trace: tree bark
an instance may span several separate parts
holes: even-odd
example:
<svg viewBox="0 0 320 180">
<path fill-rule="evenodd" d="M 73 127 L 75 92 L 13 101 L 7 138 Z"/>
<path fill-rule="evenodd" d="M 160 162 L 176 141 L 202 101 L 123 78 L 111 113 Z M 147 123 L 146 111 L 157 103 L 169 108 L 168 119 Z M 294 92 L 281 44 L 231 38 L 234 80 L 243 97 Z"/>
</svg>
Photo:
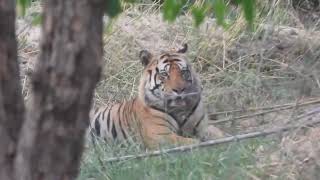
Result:
<svg viewBox="0 0 320 180">
<path fill-rule="evenodd" d="M 101 62 L 103 51 L 102 47 L 103 15 L 106 0 L 46 0 L 44 3 L 44 9 L 42 31 L 42 40 L 40 48 L 41 52 L 32 79 L 32 87 L 33 93 L 31 106 L 27 114 L 26 122 L 23 126 L 18 148 L 18 155 L 16 159 L 16 163 L 17 179 L 24 180 L 38 180 L 43 179 L 54 180 L 75 179 L 79 170 L 80 159 L 82 154 L 84 142 L 84 135 L 89 123 L 89 112 L 95 86 L 100 76 L 101 66 Z"/>
<path fill-rule="evenodd" d="M 19 134 L 24 117 L 24 108 L 23 99 L 21 93 L 21 87 L 19 78 L 19 68 L 17 60 L 17 44 L 15 34 L 15 1 L 11 0 L 0 0 L 0 180 L 9 180 L 13 179 L 13 166 Z"/>
</svg>

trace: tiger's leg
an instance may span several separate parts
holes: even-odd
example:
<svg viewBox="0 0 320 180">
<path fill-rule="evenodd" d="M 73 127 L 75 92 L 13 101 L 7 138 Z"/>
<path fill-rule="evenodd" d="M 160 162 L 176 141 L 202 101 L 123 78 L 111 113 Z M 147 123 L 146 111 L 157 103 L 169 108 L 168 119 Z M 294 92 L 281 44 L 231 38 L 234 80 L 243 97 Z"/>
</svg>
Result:
<svg viewBox="0 0 320 180">
<path fill-rule="evenodd" d="M 159 127 L 147 127 L 149 128 L 145 131 L 145 135 L 144 142 L 147 147 L 153 149 L 163 145 L 169 145 L 167 144 L 173 145 L 171 144 L 177 145 L 181 145 L 194 144 L 199 143 L 199 140 L 191 138 L 184 137 L 177 134 L 173 132 L 168 128 L 162 127 L 163 126 Z"/>
<path fill-rule="evenodd" d="M 196 139 L 183 137 L 173 133 L 172 134 L 164 135 L 157 135 L 157 137 L 150 138 L 150 141 L 146 142 L 147 147 L 153 149 L 158 148 L 164 145 L 184 145 L 195 144 L 199 143 L 199 140 Z"/>
<path fill-rule="evenodd" d="M 200 141 L 205 141 L 220 138 L 225 137 L 225 133 L 220 129 L 212 125 L 209 125 L 208 123 L 208 119 L 209 118 L 205 117 L 196 128 L 196 136 L 200 138 L 202 140 Z"/>
<path fill-rule="evenodd" d="M 171 135 L 166 135 L 159 138 L 160 139 L 162 140 L 163 139 L 166 141 L 168 141 L 173 144 L 193 144 L 198 143 L 198 140 L 192 138 L 188 138 L 186 137 L 180 136 L 174 133 L 169 134 Z"/>
</svg>

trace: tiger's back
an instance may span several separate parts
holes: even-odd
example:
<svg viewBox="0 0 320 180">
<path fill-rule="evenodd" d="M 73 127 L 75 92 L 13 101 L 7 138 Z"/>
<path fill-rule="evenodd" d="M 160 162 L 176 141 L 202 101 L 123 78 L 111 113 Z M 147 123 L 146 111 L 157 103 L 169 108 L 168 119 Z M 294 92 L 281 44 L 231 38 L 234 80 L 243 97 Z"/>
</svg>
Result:
<svg viewBox="0 0 320 180">
<path fill-rule="evenodd" d="M 138 125 L 134 124 L 136 117 L 135 109 L 136 105 L 135 103 L 136 99 L 133 100 L 121 102 L 122 103 L 111 104 L 107 106 L 97 108 L 93 111 L 92 111 L 90 116 L 91 122 L 91 127 L 96 136 L 102 137 L 105 140 L 109 142 L 117 141 L 125 141 L 129 138 L 134 139 L 133 137 L 137 135 L 132 131 L 133 127 Z"/>
</svg>

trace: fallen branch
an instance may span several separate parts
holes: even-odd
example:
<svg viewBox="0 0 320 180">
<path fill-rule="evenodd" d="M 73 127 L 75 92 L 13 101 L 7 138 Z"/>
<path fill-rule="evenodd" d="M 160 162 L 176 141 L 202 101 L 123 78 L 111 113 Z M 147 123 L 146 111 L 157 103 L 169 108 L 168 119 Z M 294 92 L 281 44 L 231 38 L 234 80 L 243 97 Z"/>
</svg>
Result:
<svg viewBox="0 0 320 180">
<path fill-rule="evenodd" d="M 311 127 L 320 123 L 320 119 L 317 119 L 319 120 L 309 122 L 302 125 L 294 125 L 276 128 L 265 130 L 259 132 L 255 132 L 238 135 L 222 138 L 208 141 L 190 145 L 181 146 L 169 149 L 155 151 L 150 153 L 145 153 L 137 155 L 130 155 L 119 157 L 111 158 L 106 160 L 105 162 L 107 163 L 123 161 L 129 160 L 140 159 L 148 157 L 152 157 L 159 156 L 164 154 L 173 153 L 178 153 L 191 151 L 195 149 L 223 144 L 248 139 L 265 136 L 281 132 L 284 132 L 296 129 L 302 127 Z M 310 112 L 300 116 L 299 118 L 301 118 L 318 113 L 320 113 L 320 108 L 315 111 Z"/>
<path fill-rule="evenodd" d="M 268 110 L 272 109 L 288 107 L 288 109 L 295 107 L 304 106 L 313 104 L 320 103 L 320 99 L 318 98 L 310 98 L 313 100 L 306 101 L 299 103 L 290 103 L 277 105 L 264 107 L 259 107 L 243 109 L 239 109 L 226 111 L 222 111 L 213 113 L 210 113 L 209 116 L 213 117 L 219 115 L 225 115 L 233 113 L 242 112 L 242 113 L 245 112 L 255 111 L 264 110 Z"/>
<path fill-rule="evenodd" d="M 213 124 L 217 124 L 224 123 L 241 119 L 249 118 L 257 116 L 266 114 L 283 110 L 291 109 L 293 108 L 305 106 L 309 105 L 314 104 L 320 103 L 320 102 L 319 98 L 318 100 L 311 101 L 298 104 L 294 105 L 287 106 L 287 105 L 277 109 L 273 109 L 266 111 L 255 113 L 247 115 L 243 115 L 241 116 L 228 118 L 219 120 L 211 121 L 208 123 Z M 209 115 L 209 116 L 210 117 L 212 114 Z"/>
</svg>

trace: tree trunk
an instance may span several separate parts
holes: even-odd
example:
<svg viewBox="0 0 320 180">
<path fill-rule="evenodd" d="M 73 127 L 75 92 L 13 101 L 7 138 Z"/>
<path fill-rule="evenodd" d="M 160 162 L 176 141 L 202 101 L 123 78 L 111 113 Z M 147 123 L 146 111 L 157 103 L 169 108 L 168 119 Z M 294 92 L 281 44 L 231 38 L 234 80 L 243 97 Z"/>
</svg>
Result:
<svg viewBox="0 0 320 180">
<path fill-rule="evenodd" d="M 9 180 L 13 179 L 13 161 L 16 155 L 16 148 L 18 140 L 18 137 L 24 117 L 24 107 L 19 78 L 19 68 L 17 60 L 17 44 L 15 36 L 15 1 L 11 0 L 0 0 L 0 180 Z"/>
<path fill-rule="evenodd" d="M 18 155 L 16 161 L 17 179 L 24 180 L 38 180 L 43 179 L 54 180 L 75 179 L 78 173 L 81 155 L 83 150 L 85 132 L 89 122 L 89 112 L 92 98 L 95 86 L 100 76 L 102 52 L 103 12 L 106 0 L 46 0 L 44 3 L 44 10 L 42 32 L 42 41 L 40 47 L 41 52 L 32 79 L 32 88 L 33 92 L 31 106 L 27 114 L 26 122 L 23 126 L 18 148 Z"/>
</svg>

